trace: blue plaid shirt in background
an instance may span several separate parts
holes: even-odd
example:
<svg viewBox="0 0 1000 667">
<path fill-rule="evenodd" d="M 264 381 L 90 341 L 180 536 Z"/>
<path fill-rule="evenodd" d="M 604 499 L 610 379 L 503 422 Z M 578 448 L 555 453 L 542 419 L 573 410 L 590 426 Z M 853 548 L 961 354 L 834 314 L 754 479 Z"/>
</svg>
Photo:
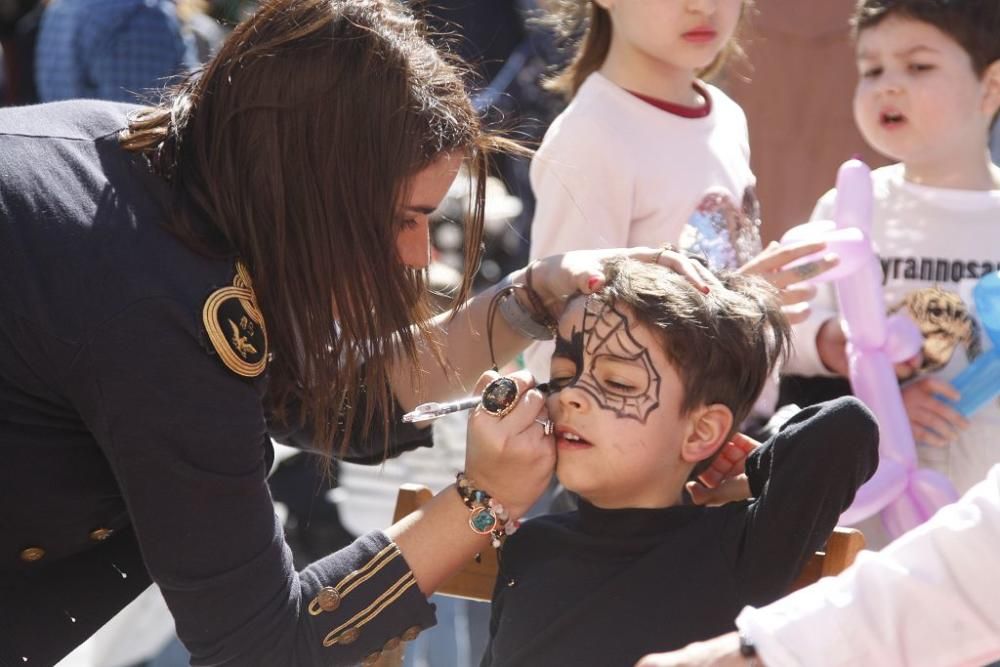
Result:
<svg viewBox="0 0 1000 667">
<path fill-rule="evenodd" d="M 197 65 L 193 41 L 183 32 L 173 0 L 53 0 L 43 14 L 36 52 L 36 79 L 40 100 L 47 101 L 76 98 L 93 98 L 126 102 L 157 101 L 159 92 L 172 76 Z"/>
</svg>

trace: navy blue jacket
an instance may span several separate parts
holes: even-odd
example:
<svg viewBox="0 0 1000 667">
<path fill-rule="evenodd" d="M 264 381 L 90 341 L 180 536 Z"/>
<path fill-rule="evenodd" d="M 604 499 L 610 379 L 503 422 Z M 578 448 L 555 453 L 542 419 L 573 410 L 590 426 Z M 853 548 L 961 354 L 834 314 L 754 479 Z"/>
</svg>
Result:
<svg viewBox="0 0 1000 667">
<path fill-rule="evenodd" d="M 238 276 L 235 256 L 215 258 L 198 255 L 165 230 L 168 192 L 141 157 L 121 150 L 117 138 L 132 107 L 110 103 L 79 101 L 0 110 L 0 665 L 52 665 L 154 581 L 160 586 L 194 665 L 335 665 L 356 663 L 434 623 L 434 614 L 396 547 L 377 531 L 297 573 L 273 509 L 266 479 L 272 455 L 270 437 L 308 445 L 308 432 L 273 433 L 263 407 L 268 374 L 239 375 L 220 353 L 230 339 L 240 338 L 235 352 L 266 363 L 265 334 L 251 320 L 252 298 L 224 300 L 219 322 L 225 337 L 213 343 L 204 314 L 210 296 L 247 287 L 248 275 Z M 399 428 L 391 435 L 393 452 L 430 444 L 427 431 Z M 383 438 L 377 433 L 352 451 L 361 460 L 380 459 Z"/>
</svg>

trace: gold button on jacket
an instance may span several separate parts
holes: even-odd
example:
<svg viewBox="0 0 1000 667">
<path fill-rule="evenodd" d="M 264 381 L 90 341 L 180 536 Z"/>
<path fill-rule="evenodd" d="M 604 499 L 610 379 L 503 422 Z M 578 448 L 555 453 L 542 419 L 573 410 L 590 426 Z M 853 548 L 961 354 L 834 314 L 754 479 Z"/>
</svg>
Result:
<svg viewBox="0 0 1000 667">
<path fill-rule="evenodd" d="M 42 559 L 46 554 L 45 550 L 39 547 L 31 547 L 23 550 L 20 554 L 21 559 L 26 562 L 36 562 Z"/>
<path fill-rule="evenodd" d="M 89 533 L 89 538 L 93 541 L 101 542 L 105 540 L 113 534 L 113 530 L 105 528 L 98 528 Z"/>
<path fill-rule="evenodd" d="M 335 588 L 329 587 L 325 587 L 318 592 L 317 599 L 318 605 L 323 611 L 330 612 L 334 611 L 340 606 L 342 597 L 340 593 Z"/>
<path fill-rule="evenodd" d="M 361 633 L 357 627 L 353 627 L 344 631 L 338 638 L 338 643 L 342 645 L 348 645 L 356 641 L 359 637 Z"/>
</svg>

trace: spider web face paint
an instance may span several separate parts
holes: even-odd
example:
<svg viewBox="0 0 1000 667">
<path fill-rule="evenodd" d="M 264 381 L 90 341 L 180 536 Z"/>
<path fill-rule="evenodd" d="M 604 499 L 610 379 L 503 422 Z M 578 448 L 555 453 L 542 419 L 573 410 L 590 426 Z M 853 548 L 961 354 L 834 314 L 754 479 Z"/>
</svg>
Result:
<svg viewBox="0 0 1000 667">
<path fill-rule="evenodd" d="M 570 340 L 557 336 L 555 355 L 570 360 L 575 364 L 576 374 L 572 378 L 550 382 L 559 390 L 574 386 L 588 393 L 600 408 L 614 412 L 618 417 L 633 419 L 644 424 L 650 413 L 659 406 L 658 399 L 661 379 L 652 362 L 649 350 L 635 339 L 630 330 L 627 317 L 611 305 L 588 299 L 585 305 L 582 330 L 573 329 Z M 622 360 L 633 362 L 643 368 L 645 381 L 626 391 L 602 379 L 602 368 L 607 364 Z"/>
</svg>

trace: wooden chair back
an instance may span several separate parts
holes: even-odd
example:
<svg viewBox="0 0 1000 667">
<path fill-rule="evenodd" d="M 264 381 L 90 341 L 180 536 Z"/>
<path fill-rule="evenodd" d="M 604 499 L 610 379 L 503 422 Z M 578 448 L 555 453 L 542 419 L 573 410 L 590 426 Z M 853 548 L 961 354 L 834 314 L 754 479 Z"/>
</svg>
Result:
<svg viewBox="0 0 1000 667">
<path fill-rule="evenodd" d="M 821 578 L 838 574 L 849 567 L 854 561 L 857 555 L 865 546 L 865 538 L 860 530 L 852 528 L 836 527 L 827 542 L 823 550 L 814 553 L 806 563 L 788 592 L 792 592 L 816 582 Z"/>
</svg>

